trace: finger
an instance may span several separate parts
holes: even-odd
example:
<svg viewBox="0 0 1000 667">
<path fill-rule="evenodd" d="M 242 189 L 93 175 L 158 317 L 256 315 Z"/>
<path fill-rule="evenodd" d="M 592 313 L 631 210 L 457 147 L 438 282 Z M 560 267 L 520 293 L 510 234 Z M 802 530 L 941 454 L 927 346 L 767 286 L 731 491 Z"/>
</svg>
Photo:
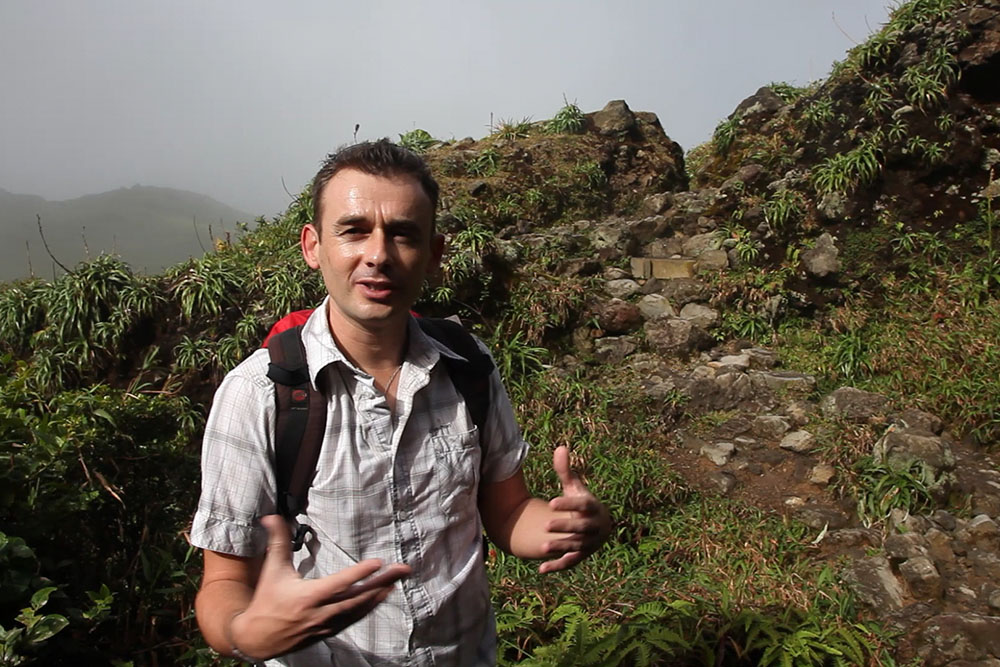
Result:
<svg viewBox="0 0 1000 667">
<path fill-rule="evenodd" d="M 571 552 L 584 551 L 587 541 L 585 537 L 580 535 L 572 535 L 548 541 L 543 545 L 542 549 L 544 554 L 550 556 L 557 556 Z"/>
<path fill-rule="evenodd" d="M 554 498 L 549 501 L 549 505 L 550 509 L 558 511 L 576 512 L 586 514 L 595 514 L 599 511 L 600 505 L 599 501 L 580 483 L 581 491 L 579 495 L 567 495 Z"/>
<path fill-rule="evenodd" d="M 320 615 L 317 625 L 325 629 L 319 636 L 329 636 L 339 633 L 345 628 L 355 623 L 365 616 L 386 599 L 391 590 L 390 588 L 381 588 L 367 591 L 362 594 L 352 598 L 320 607 L 317 611 Z"/>
<path fill-rule="evenodd" d="M 567 446 L 558 446 L 553 453 L 553 467 L 558 477 L 563 488 L 565 489 L 574 482 L 576 476 L 570 467 L 569 452 Z"/>
<path fill-rule="evenodd" d="M 268 535 L 267 549 L 263 565 L 263 569 L 271 570 L 279 568 L 291 568 L 291 536 L 289 528 L 285 520 L 278 514 L 261 517 L 260 521 L 267 531 Z"/>
<path fill-rule="evenodd" d="M 601 527 L 594 521 L 587 518 L 555 519 L 548 522 L 545 527 L 546 531 L 552 533 L 559 533 L 589 535 L 594 535 L 599 533 Z"/>
<path fill-rule="evenodd" d="M 381 588 L 391 590 L 399 580 L 408 576 L 412 573 L 412 569 L 409 565 L 397 563 L 389 566 L 384 570 L 376 574 L 364 581 L 352 585 L 342 592 L 334 595 L 332 599 L 339 600 L 357 596 L 370 590 Z"/>
<path fill-rule="evenodd" d="M 582 561 L 585 555 L 579 552 L 569 552 L 557 559 L 544 562 L 539 567 L 539 573 L 549 573 L 564 570 L 572 567 Z"/>
</svg>

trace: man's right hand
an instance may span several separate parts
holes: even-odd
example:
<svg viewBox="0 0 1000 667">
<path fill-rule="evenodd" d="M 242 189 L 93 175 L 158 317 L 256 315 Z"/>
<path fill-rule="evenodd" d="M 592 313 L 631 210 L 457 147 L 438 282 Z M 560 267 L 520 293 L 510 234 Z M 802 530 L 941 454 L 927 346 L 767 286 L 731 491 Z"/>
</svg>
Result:
<svg viewBox="0 0 1000 667">
<path fill-rule="evenodd" d="M 277 514 L 260 519 L 268 532 L 269 544 L 249 606 L 226 621 L 225 634 L 233 648 L 250 657 L 261 660 L 285 654 L 315 640 L 334 635 L 365 616 L 388 596 L 397 581 L 411 573 L 411 568 L 404 564 L 392 564 L 379 573 L 382 563 L 378 560 L 365 560 L 338 572 L 319 579 L 303 579 L 292 565 L 290 533 L 284 520 Z"/>
</svg>

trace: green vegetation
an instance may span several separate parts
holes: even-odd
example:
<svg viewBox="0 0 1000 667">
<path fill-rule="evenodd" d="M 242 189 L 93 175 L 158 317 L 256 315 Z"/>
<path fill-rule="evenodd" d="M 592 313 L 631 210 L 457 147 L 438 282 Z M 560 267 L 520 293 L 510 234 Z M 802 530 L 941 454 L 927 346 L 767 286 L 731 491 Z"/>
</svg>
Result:
<svg viewBox="0 0 1000 667">
<path fill-rule="evenodd" d="M 583 131 L 585 124 L 585 115 L 575 103 L 570 103 L 564 99 L 565 105 L 546 123 L 545 128 L 547 132 L 561 134 L 577 134 Z"/>
<path fill-rule="evenodd" d="M 399 145 L 400 145 L 416 153 L 421 154 L 425 152 L 437 143 L 437 140 L 425 130 L 417 128 L 405 133 L 399 135 Z"/>
<path fill-rule="evenodd" d="M 531 117 L 525 117 L 518 121 L 511 119 L 500 119 L 498 124 L 493 130 L 494 135 L 501 139 L 511 141 L 528 137 L 533 127 L 531 121 Z"/>
</svg>

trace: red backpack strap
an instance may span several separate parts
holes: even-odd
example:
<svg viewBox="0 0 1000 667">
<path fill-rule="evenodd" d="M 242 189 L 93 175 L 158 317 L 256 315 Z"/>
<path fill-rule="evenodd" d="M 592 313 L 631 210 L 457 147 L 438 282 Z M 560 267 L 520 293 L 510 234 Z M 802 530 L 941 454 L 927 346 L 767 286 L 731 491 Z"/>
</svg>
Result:
<svg viewBox="0 0 1000 667">
<path fill-rule="evenodd" d="M 307 533 L 314 532 L 308 525 L 298 523 L 296 517 L 306 508 L 308 491 L 316 472 L 316 467 L 325 432 L 327 403 L 323 393 L 312 388 L 305 351 L 301 336 L 302 326 L 298 325 L 278 333 L 267 347 L 270 357 L 267 376 L 275 383 L 276 416 L 275 433 L 275 468 L 277 488 L 277 510 L 294 528 L 293 551 L 300 550 Z"/>
<path fill-rule="evenodd" d="M 306 309 L 292 312 L 286 315 L 276 322 L 272 327 L 262 343 L 262 347 L 267 347 L 271 339 L 278 334 L 294 327 L 304 325 L 309 316 L 313 313 L 314 309 Z"/>
</svg>

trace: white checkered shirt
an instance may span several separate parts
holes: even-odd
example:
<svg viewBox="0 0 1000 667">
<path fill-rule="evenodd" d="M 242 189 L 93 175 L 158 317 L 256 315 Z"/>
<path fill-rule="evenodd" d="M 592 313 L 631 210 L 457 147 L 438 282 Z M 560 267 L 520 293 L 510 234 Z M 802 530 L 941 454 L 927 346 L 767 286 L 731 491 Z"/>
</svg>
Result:
<svg viewBox="0 0 1000 667">
<path fill-rule="evenodd" d="M 492 403 L 481 439 L 439 356 L 457 356 L 410 321 L 408 350 L 398 381 L 395 418 L 372 378 L 345 360 L 328 330 L 325 301 L 305 323 L 302 334 L 313 384 L 322 372 L 330 394 L 325 438 L 304 515 L 298 518 L 317 532 L 294 557 L 295 566 L 305 578 L 321 578 L 369 557 L 412 565 L 413 571 L 372 613 L 334 637 L 267 663 L 273 665 L 494 665 L 496 660 L 496 636 L 482 552 L 481 525 L 476 502 L 479 483 L 506 480 L 518 470 L 527 451 L 498 373 L 491 377 Z M 264 553 L 267 533 L 255 519 L 276 512 L 273 428 L 275 417 L 274 387 L 266 376 L 268 352 L 260 349 L 227 375 L 217 391 L 206 426 L 202 458 L 202 489 L 190 541 L 200 548 L 249 558 Z"/>
</svg>

